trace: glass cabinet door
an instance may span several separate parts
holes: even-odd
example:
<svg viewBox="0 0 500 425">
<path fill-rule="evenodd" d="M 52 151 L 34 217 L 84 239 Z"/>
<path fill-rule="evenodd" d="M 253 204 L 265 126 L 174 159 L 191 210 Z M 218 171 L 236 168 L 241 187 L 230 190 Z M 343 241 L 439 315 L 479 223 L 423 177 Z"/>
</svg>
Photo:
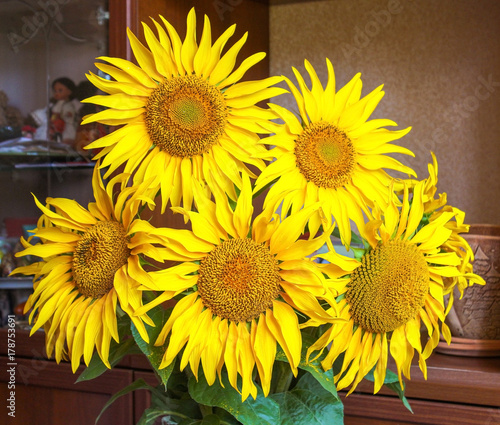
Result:
<svg viewBox="0 0 500 425">
<path fill-rule="evenodd" d="M 107 1 L 103 0 L 0 0 L 0 108 L 0 127 L 11 126 L 15 136 L 19 136 L 19 131 L 23 128 L 34 127 L 38 129 L 35 139 L 58 139 L 54 137 L 44 137 L 42 126 L 47 114 L 47 107 L 55 102 L 54 82 L 62 78 L 66 81 L 70 81 L 71 97 L 76 100 L 72 109 L 77 113 L 80 105 L 78 98 L 85 97 L 86 80 L 85 73 L 91 70 L 96 71 L 94 64 L 95 58 L 108 53 L 108 24 Z M 8 133 L 0 137 L 0 142 L 8 139 Z"/>
</svg>

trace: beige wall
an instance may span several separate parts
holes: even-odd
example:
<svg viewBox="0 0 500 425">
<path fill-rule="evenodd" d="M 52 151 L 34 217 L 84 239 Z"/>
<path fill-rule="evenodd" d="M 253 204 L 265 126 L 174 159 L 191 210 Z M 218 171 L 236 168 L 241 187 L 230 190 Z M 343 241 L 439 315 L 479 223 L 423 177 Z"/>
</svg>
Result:
<svg viewBox="0 0 500 425">
<path fill-rule="evenodd" d="M 448 194 L 449 203 L 466 211 L 467 223 L 500 223 L 500 2 L 496 0 L 337 0 L 312 2 L 272 3 L 270 15 L 270 44 L 271 74 L 292 76 L 291 65 L 304 73 L 303 60 L 308 59 L 316 69 L 322 81 L 326 82 L 326 57 L 332 60 L 337 75 L 337 87 L 342 87 L 357 71 L 362 73 L 364 95 L 383 82 L 386 95 L 372 117 L 393 119 L 402 127 L 413 126 L 412 132 L 398 142 L 415 152 L 416 158 L 399 157 L 415 169 L 420 179 L 427 177 L 427 163 L 431 160 L 430 149 L 437 154 L 439 165 L 439 179 L 438 190 Z M 290 96 L 281 96 L 273 101 L 292 108 Z"/>
</svg>

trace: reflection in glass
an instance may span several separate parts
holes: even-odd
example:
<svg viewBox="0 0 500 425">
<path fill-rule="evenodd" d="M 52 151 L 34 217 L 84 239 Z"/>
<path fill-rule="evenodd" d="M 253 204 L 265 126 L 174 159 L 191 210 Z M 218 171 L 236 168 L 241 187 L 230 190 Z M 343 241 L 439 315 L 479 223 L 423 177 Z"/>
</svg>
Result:
<svg viewBox="0 0 500 425">
<path fill-rule="evenodd" d="M 0 142 L 20 136 L 21 128 L 25 129 L 25 136 L 31 137 L 35 140 L 51 141 L 52 148 L 57 144 L 64 150 L 63 144 L 75 148 L 76 128 L 69 128 L 79 123 L 81 103 L 77 100 L 88 96 L 85 72 L 96 69 L 93 64 L 96 57 L 107 54 L 107 17 L 105 12 L 107 5 L 105 0 L 0 0 L 0 93 L 0 106 L 7 107 L 10 112 L 8 119 L 0 114 L 0 127 L 10 126 L 13 132 L 10 138 L 8 132 L 0 136 Z M 63 86 L 71 92 L 63 97 L 52 89 Z M 62 84 L 70 80 L 74 85 Z"/>
</svg>

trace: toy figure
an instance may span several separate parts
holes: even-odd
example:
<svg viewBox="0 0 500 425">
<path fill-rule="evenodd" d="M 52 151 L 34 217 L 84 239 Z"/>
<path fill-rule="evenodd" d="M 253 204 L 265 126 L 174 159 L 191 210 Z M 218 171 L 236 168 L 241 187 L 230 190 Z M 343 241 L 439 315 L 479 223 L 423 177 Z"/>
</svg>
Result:
<svg viewBox="0 0 500 425">
<path fill-rule="evenodd" d="M 74 143 L 76 134 L 77 122 L 76 123 L 77 108 L 74 100 L 76 87 L 73 81 L 65 76 L 57 79 L 52 83 L 53 95 L 53 99 L 54 103 L 51 103 L 50 112 L 49 139 L 53 141 L 60 142 L 70 145 Z"/>
</svg>

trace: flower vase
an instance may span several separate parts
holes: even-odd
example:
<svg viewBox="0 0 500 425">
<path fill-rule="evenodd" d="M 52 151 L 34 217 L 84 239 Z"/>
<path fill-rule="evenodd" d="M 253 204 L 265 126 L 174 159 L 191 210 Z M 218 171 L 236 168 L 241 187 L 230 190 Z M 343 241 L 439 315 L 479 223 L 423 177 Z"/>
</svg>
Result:
<svg viewBox="0 0 500 425">
<path fill-rule="evenodd" d="M 500 356 L 500 225 L 480 224 L 470 225 L 469 233 L 463 235 L 470 245 L 474 253 L 473 271 L 485 280 L 485 285 L 474 285 L 466 291 L 461 299 L 458 291 L 455 287 L 455 300 L 447 321 L 453 337 L 449 347 L 444 341 L 439 344 L 438 351 L 449 354 L 468 356 L 487 357 Z"/>
</svg>

